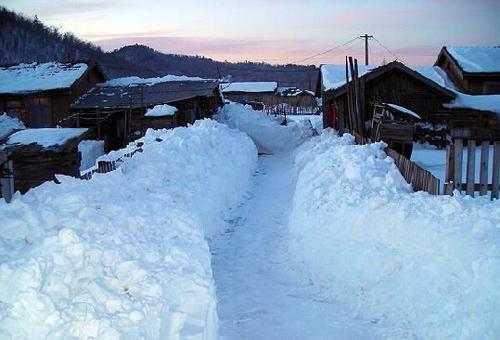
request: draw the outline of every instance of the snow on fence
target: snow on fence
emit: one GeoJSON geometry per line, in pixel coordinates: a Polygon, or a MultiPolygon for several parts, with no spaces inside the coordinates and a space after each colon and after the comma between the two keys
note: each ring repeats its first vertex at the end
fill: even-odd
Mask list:
{"type": "MultiPolygon", "coordinates": [[[[135,144],[137,145],[137,149],[125,154],[121,157],[119,157],[113,160],[97,160],[97,167],[91,170],[80,176],[81,179],[90,180],[95,173],[107,173],[116,170],[119,166],[119,164],[124,162],[123,158],[131,158],[135,153],[139,152],[143,152],[142,145],[143,147],[143,142],[139,142],[135,144]]],[[[156,141],[161,141],[160,139],[156,141]]]]}
{"type": "MultiPolygon", "coordinates": [[[[412,185],[414,191],[424,191],[434,195],[440,195],[440,180],[430,172],[422,168],[415,163],[391,148],[386,147],[385,150],[386,154],[393,159],[402,176],[403,176],[408,183],[412,185]]],[[[354,136],[356,143],[361,145],[365,144],[369,141],[357,132],[351,131],[346,131],[354,136]]]]}
{"type": "Polygon", "coordinates": [[[489,190],[491,193],[491,199],[499,199],[500,165],[500,142],[497,137],[486,131],[472,131],[468,129],[457,129],[452,131],[453,144],[447,146],[446,159],[445,194],[452,194],[453,190],[465,191],[467,195],[474,197],[475,192],[479,192],[480,196],[486,195],[489,190]],[[479,183],[476,183],[476,147],[480,143],[479,178],[479,183]],[[465,138],[467,141],[465,181],[463,177],[464,143],[465,138]],[[493,148],[493,152],[492,157],[490,157],[490,144],[493,148]],[[491,173],[488,172],[491,168],[491,173]],[[491,177],[491,184],[489,180],[491,177]]]}

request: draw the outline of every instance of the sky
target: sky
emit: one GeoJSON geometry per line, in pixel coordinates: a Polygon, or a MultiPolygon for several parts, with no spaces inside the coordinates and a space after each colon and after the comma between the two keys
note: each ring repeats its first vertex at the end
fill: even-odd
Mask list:
{"type": "Polygon", "coordinates": [[[30,0],[0,0],[1,5],[30,17],[37,15],[41,21],[101,46],[106,51],[136,43],[147,45],[162,52],[206,56],[217,60],[240,61],[262,61],[275,64],[292,63],[310,64],[333,63],[342,63],[347,54],[364,60],[364,40],[356,37],[366,33],[375,37],[369,41],[370,63],[377,64],[398,59],[410,65],[433,65],[441,46],[500,46],[500,0],[414,0],[341,1],[333,0],[185,0],[181,1],[161,0],[30,0]]]}

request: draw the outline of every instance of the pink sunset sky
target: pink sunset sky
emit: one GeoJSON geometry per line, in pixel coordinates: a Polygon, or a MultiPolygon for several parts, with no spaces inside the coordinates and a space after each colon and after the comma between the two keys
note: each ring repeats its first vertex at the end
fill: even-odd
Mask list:
{"type": "Polygon", "coordinates": [[[306,64],[337,63],[342,62],[346,53],[363,59],[364,53],[363,41],[359,39],[322,55],[302,61],[306,58],[343,44],[364,33],[372,34],[377,39],[370,41],[370,57],[373,64],[393,60],[397,57],[408,64],[419,65],[433,64],[441,46],[500,46],[500,23],[500,1],[494,0],[389,1],[281,0],[268,1],[260,0],[249,1],[235,0],[209,1],[187,0],[183,1],[157,0],[134,1],[130,0],[88,1],[66,0],[40,1],[8,0],[0,1],[1,5],[31,17],[35,15],[43,22],[69,32],[109,50],[136,43],[147,45],[162,52],[206,56],[217,60],[240,61],[263,61],[277,64],[298,62],[306,64]]]}

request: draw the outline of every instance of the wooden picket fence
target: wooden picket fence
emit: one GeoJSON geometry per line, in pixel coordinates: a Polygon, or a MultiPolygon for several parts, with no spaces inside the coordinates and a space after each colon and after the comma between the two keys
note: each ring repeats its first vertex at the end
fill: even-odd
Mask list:
{"type": "Polygon", "coordinates": [[[394,150],[390,148],[386,148],[385,151],[387,155],[394,159],[395,164],[398,168],[405,180],[412,185],[414,191],[425,191],[433,195],[440,195],[440,180],[436,177],[432,175],[432,173],[422,168],[404,156],[400,154],[394,150]]]}
{"type": "Polygon", "coordinates": [[[445,194],[452,194],[454,190],[465,191],[467,195],[474,196],[477,191],[481,197],[491,191],[491,199],[499,199],[500,163],[500,142],[494,137],[488,136],[484,133],[470,133],[470,131],[458,130],[452,131],[453,143],[447,146],[446,161],[445,190],[445,194]],[[479,183],[476,183],[476,150],[479,144],[480,146],[479,183]],[[463,171],[463,163],[464,139],[467,139],[467,149],[466,170],[464,175],[463,171]],[[493,146],[493,157],[490,157],[489,152],[490,146],[493,146]],[[491,184],[489,181],[489,169],[492,169],[491,184]]]}

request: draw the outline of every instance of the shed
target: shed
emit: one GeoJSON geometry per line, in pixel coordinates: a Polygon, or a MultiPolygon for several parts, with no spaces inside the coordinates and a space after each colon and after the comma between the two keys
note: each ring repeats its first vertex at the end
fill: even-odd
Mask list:
{"type": "Polygon", "coordinates": [[[277,82],[233,82],[231,83],[225,83],[221,84],[221,90],[225,98],[238,103],[246,104],[250,102],[261,102],[268,106],[273,104],[275,100],[275,96],[278,86],[277,82]]]}
{"type": "MultiPolygon", "coordinates": [[[[439,70],[418,68],[414,70],[399,62],[395,61],[386,65],[377,67],[371,66],[360,66],[359,72],[360,84],[364,99],[361,104],[364,115],[363,120],[368,123],[372,117],[373,105],[377,103],[391,103],[415,112],[424,120],[432,122],[435,118],[435,114],[443,109],[443,105],[452,101],[455,97],[455,93],[444,86],[444,80],[438,75],[439,70]]],[[[321,70],[321,76],[318,91],[322,91],[324,127],[334,127],[341,130],[347,128],[347,96],[344,65],[322,65],[321,70]]]]}
{"type": "Polygon", "coordinates": [[[500,94],[500,47],[443,47],[440,52],[435,64],[445,71],[456,87],[462,92],[470,94],[500,94]]]}
{"type": "Polygon", "coordinates": [[[98,65],[92,61],[81,62],[65,63],[55,62],[23,64],[0,67],[0,112],[6,112],[11,116],[18,118],[29,128],[52,127],[65,124],[64,120],[69,114],[71,103],[99,82],[105,81],[105,77],[98,65]]]}
{"type": "Polygon", "coordinates": [[[223,103],[218,81],[184,77],[167,76],[160,78],[151,78],[145,79],[134,77],[114,80],[98,85],[85,94],[72,105],[72,111],[75,115],[75,125],[89,128],[94,139],[104,139],[107,151],[124,147],[129,141],[142,137],[148,128],[172,128],[178,126],[185,126],[192,123],[197,119],[210,118],[223,103]],[[148,112],[161,112],[160,107],[165,108],[164,104],[177,109],[166,114],[148,114],[148,112]]]}
{"type": "Polygon", "coordinates": [[[2,145],[0,145],[0,152],[7,156],[7,161],[12,161],[14,177],[14,190],[23,193],[45,182],[54,180],[56,174],[62,174],[77,177],[80,175],[80,155],[78,151],[78,144],[84,137],[87,131],[85,128],[38,128],[36,129],[27,129],[15,132],[5,139],[2,145]]]}

